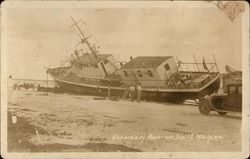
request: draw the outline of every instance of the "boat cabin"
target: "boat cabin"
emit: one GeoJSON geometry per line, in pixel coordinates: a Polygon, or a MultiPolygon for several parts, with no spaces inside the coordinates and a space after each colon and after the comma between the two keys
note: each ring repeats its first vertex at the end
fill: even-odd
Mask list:
{"type": "Polygon", "coordinates": [[[117,70],[118,68],[114,59],[112,55],[110,54],[97,54],[97,59],[93,54],[89,54],[87,53],[71,60],[71,66],[72,66],[68,72],[71,73],[73,72],[74,73],[79,77],[83,78],[102,79],[108,76],[117,70]]]}
{"type": "Polygon", "coordinates": [[[133,83],[139,82],[145,87],[158,87],[165,86],[165,81],[169,79],[173,74],[177,72],[177,64],[172,56],[140,56],[133,59],[121,67],[119,72],[122,79],[122,82],[127,85],[131,85],[133,83]]]}

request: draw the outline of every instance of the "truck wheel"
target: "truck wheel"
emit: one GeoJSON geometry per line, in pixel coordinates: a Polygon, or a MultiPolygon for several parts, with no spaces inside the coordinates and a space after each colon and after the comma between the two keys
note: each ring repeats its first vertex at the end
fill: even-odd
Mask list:
{"type": "Polygon", "coordinates": [[[205,114],[206,115],[210,113],[211,109],[211,104],[209,100],[210,99],[205,99],[207,98],[203,99],[199,102],[199,111],[201,114],[205,114]]]}
{"type": "Polygon", "coordinates": [[[218,114],[222,115],[226,115],[228,113],[226,112],[222,112],[218,111],[217,110],[218,114]]]}

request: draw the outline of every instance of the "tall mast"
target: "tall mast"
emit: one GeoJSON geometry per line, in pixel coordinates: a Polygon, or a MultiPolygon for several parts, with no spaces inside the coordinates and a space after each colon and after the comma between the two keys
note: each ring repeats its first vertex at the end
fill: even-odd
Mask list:
{"type": "Polygon", "coordinates": [[[85,37],[85,36],[81,30],[76,22],[72,16],[71,15],[72,21],[73,19],[74,24],[77,28],[81,34],[83,38],[82,41],[84,41],[87,45],[91,52],[95,57],[97,60],[98,58],[98,57],[96,53],[96,51],[90,44],[87,39],[89,38],[87,37],[85,37]]]}

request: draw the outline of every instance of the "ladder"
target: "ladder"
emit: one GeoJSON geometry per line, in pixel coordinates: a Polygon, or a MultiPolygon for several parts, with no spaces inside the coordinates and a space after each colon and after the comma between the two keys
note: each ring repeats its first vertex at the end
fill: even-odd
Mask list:
{"type": "Polygon", "coordinates": [[[127,87],[124,92],[121,98],[122,100],[126,99],[126,98],[128,95],[130,91],[130,89],[131,88],[127,87]]]}
{"type": "Polygon", "coordinates": [[[137,78],[136,77],[135,73],[132,71],[131,72],[132,76],[136,84],[140,83],[139,82],[137,78]]]}

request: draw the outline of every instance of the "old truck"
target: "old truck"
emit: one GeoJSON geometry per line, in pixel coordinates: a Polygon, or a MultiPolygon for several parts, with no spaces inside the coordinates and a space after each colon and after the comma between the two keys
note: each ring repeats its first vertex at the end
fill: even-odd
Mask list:
{"type": "Polygon", "coordinates": [[[204,114],[208,114],[212,111],[217,111],[220,115],[224,115],[228,113],[226,112],[232,111],[237,112],[241,112],[242,110],[242,83],[232,83],[227,85],[228,91],[227,93],[222,93],[212,94],[211,96],[207,96],[200,100],[199,105],[199,109],[200,113],[204,114]]]}
{"type": "Polygon", "coordinates": [[[199,110],[201,114],[208,114],[212,111],[217,111],[220,115],[224,115],[231,111],[236,112],[241,112],[242,110],[242,72],[240,71],[236,71],[227,65],[226,68],[227,73],[222,76],[223,88],[223,93],[218,93],[207,96],[199,100],[199,110]]]}

